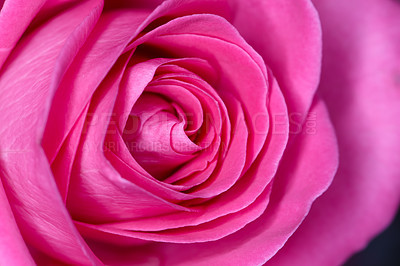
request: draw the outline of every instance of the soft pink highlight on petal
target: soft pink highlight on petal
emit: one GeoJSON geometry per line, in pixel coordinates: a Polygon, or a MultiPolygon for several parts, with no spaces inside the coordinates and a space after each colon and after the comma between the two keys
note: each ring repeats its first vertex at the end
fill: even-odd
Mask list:
{"type": "Polygon", "coordinates": [[[242,107],[236,99],[232,97],[225,97],[225,103],[230,104],[229,114],[231,118],[232,128],[234,128],[227,152],[223,158],[219,158],[220,162],[216,172],[211,175],[206,182],[194,188],[190,193],[192,195],[204,197],[211,197],[220,195],[222,192],[226,191],[235,184],[238,179],[242,176],[242,172],[244,168],[246,159],[246,152],[248,136],[248,131],[242,107]]]}
{"type": "Polygon", "coordinates": [[[218,241],[200,244],[184,245],[186,246],[167,244],[160,247],[164,255],[164,263],[176,265],[194,265],[223,264],[227,261],[234,261],[236,265],[260,265],[264,263],[276,253],[297,228],[307,214],[313,201],[327,189],[335,173],[337,165],[337,148],[334,133],[325,108],[321,102],[317,102],[311,110],[317,112],[318,130],[315,135],[305,134],[299,135],[292,144],[282,163],[282,168],[275,180],[269,206],[262,216],[236,233],[218,241]],[[185,252],[180,252],[183,247],[185,252]]]}
{"type": "Polygon", "coordinates": [[[25,37],[13,51],[0,74],[0,90],[1,111],[0,120],[2,125],[8,125],[1,132],[1,166],[4,177],[3,183],[9,197],[9,201],[22,234],[27,242],[51,256],[70,263],[78,263],[99,264],[98,260],[86,245],[74,226],[58,192],[46,157],[40,145],[40,141],[47,115],[50,99],[67,66],[85,39],[83,36],[74,32],[81,23],[86,24],[83,28],[90,29],[91,27],[86,18],[94,23],[101,12],[102,4],[96,1],[89,1],[79,5],[72,7],[56,18],[44,24],[30,35],[25,37]],[[73,46],[69,36],[79,36],[73,46]]]}
{"type": "Polygon", "coordinates": [[[166,50],[170,51],[180,57],[197,57],[208,60],[215,68],[220,69],[220,81],[218,85],[218,90],[222,91],[226,91],[234,95],[242,104],[246,106],[245,113],[246,119],[249,123],[250,140],[248,145],[247,156],[246,169],[256,157],[265,141],[266,136],[268,132],[268,116],[265,104],[267,100],[268,89],[267,82],[267,72],[262,59],[241,37],[238,33],[227,21],[220,17],[213,15],[202,14],[183,17],[173,20],[166,24],[159,27],[133,42],[131,46],[134,47],[144,42],[161,47],[166,50]],[[264,118],[257,123],[250,115],[255,114],[264,118]],[[238,72],[242,73],[242,75],[234,75],[238,72]],[[250,94],[245,93],[247,91],[254,92],[250,94]],[[212,52],[207,48],[213,47],[212,52]],[[229,49],[230,53],[226,53],[229,49]]]}
{"type": "Polygon", "coordinates": [[[83,47],[81,49],[77,57],[71,65],[62,82],[55,94],[52,105],[43,139],[43,146],[48,156],[50,161],[53,161],[64,140],[73,126],[78,117],[88,103],[98,85],[105,76],[136,32],[138,27],[143,20],[147,13],[132,11],[117,11],[103,14],[99,21],[83,47]],[[99,58],[102,58],[102,64],[97,63],[99,58]],[[87,72],[92,74],[87,76],[87,72]]]}
{"type": "Polygon", "coordinates": [[[66,139],[63,144],[63,145],[51,165],[52,171],[59,190],[62,197],[65,203],[68,192],[71,173],[72,168],[82,132],[86,130],[85,122],[87,122],[86,117],[88,110],[89,106],[87,105],[66,139]]]}
{"type": "Polygon", "coordinates": [[[4,4],[0,10],[0,69],[3,64],[10,53],[19,40],[22,35],[33,19],[45,2],[45,0],[32,1],[28,0],[6,0],[4,4]]]}
{"type": "MultiPolygon", "coordinates": [[[[95,1],[68,5],[73,12],[64,11],[45,24],[46,14],[65,0],[48,2],[41,15],[29,30],[40,37],[27,35],[11,54],[0,74],[0,120],[6,127],[0,131],[0,163],[5,192],[0,189],[0,206],[6,206],[8,236],[16,236],[11,249],[26,255],[27,263],[32,262],[12,217],[11,209],[24,238],[32,245],[32,256],[42,263],[57,263],[46,259],[36,248],[61,261],[72,264],[133,264],[203,265],[232,263],[241,265],[265,263],[280,250],[295,231],[293,238],[272,263],[293,265],[292,258],[307,264],[318,263],[301,250],[315,244],[323,249],[324,234],[311,231],[322,222],[337,223],[336,230],[345,231],[354,217],[345,211],[345,226],[337,218],[330,222],[318,211],[335,212],[329,206],[342,206],[339,199],[344,180],[335,182],[331,193],[317,202],[311,214],[299,231],[295,232],[308,214],[312,204],[329,186],[337,168],[337,143],[328,113],[319,95],[314,96],[319,79],[321,52],[321,32],[317,14],[310,1],[224,0],[109,1],[98,22],[102,5],[95,1]],[[296,114],[302,122],[315,113],[317,131],[308,132],[306,123],[300,123],[304,130],[295,135],[290,130],[291,114],[296,114]],[[165,150],[131,150],[129,141],[149,146],[160,144],[165,150]],[[125,130],[132,116],[139,118],[138,131],[128,135],[125,130]],[[205,128],[205,114],[213,116],[212,126],[205,128]],[[87,117],[91,114],[101,119],[87,125],[87,117]],[[155,58],[158,53],[180,58],[155,58]],[[50,42],[49,48],[44,48],[43,40],[50,42]],[[232,21],[239,31],[227,22],[232,21]],[[39,32],[42,26],[48,33],[39,32]]],[[[398,126],[388,126],[400,113],[385,106],[389,99],[400,99],[396,91],[378,97],[386,104],[365,105],[360,100],[350,107],[350,118],[344,119],[338,115],[341,107],[332,84],[326,79],[324,94],[342,141],[341,146],[353,144],[353,134],[347,134],[347,128],[369,130],[357,140],[367,140],[371,148],[396,143],[396,136],[388,134],[381,141],[379,131],[370,130],[371,120],[385,121],[384,130],[398,133],[398,126]],[[381,108],[389,117],[371,111],[366,114],[357,112],[371,106],[381,108]],[[354,119],[367,116],[359,128],[354,119]]],[[[375,197],[388,205],[382,209],[383,217],[366,225],[371,232],[382,226],[400,198],[391,176],[375,188],[372,181],[362,185],[348,180],[350,191],[360,195],[353,204],[365,206],[362,189],[385,191],[395,203],[375,197]]],[[[23,16],[13,36],[2,36],[2,12],[12,2],[8,0],[0,13],[0,44],[4,38],[8,46],[0,51],[0,67],[41,6],[40,1],[29,10],[22,9],[23,16]]],[[[394,167],[399,161],[383,148],[374,159],[386,159],[383,172],[399,177],[394,167]]],[[[365,161],[353,160],[360,152],[355,148],[347,160],[362,166],[360,170],[345,164],[342,174],[364,175],[365,161]]],[[[357,71],[348,84],[368,87],[368,82],[360,82],[357,71]]],[[[392,71],[400,74],[399,65],[384,58],[392,71]]],[[[341,257],[328,252],[328,262],[340,262],[341,257]]],[[[355,249],[360,238],[346,247],[342,254],[355,249]]],[[[390,84],[389,78],[379,76],[381,84],[390,84]]],[[[375,91],[367,89],[361,98],[367,98],[375,91]]],[[[357,69],[366,76],[371,68],[357,69]]],[[[6,10],[16,12],[18,3],[6,10]]],[[[376,169],[365,168],[369,176],[376,169]]],[[[386,25],[381,25],[380,32],[386,33],[386,25]]],[[[359,52],[371,55],[369,49],[359,52]]],[[[383,46],[393,52],[393,47],[383,46]]]]}
{"type": "Polygon", "coordinates": [[[121,88],[117,97],[114,111],[118,119],[117,124],[119,132],[123,132],[132,109],[135,103],[143,92],[146,87],[150,82],[153,78],[157,69],[160,65],[169,61],[169,59],[161,58],[141,62],[127,68],[123,79],[121,83],[121,88]]]}
{"type": "Polygon", "coordinates": [[[299,120],[295,123],[300,123],[305,119],[312,101],[319,82],[321,61],[321,33],[320,24],[317,12],[309,0],[251,0],[247,1],[237,0],[229,0],[235,12],[233,24],[245,39],[264,59],[267,65],[272,71],[278,82],[281,88],[288,106],[289,112],[298,114],[299,120]]]}
{"type": "MultiPolygon", "coordinates": [[[[156,230],[181,224],[182,227],[189,223],[189,225],[200,225],[215,218],[236,213],[249,207],[255,202],[254,195],[260,195],[268,190],[267,184],[269,183],[268,179],[275,175],[276,170],[287,142],[287,134],[289,129],[287,121],[277,125],[282,132],[279,134],[272,134],[269,140],[268,148],[262,149],[263,156],[254,167],[250,168],[248,176],[239,180],[236,185],[216,199],[214,203],[207,207],[206,211],[198,213],[191,213],[190,215],[174,214],[163,217],[155,221],[153,216],[148,220],[127,222],[119,224],[109,224],[110,227],[117,226],[126,230],[136,225],[143,230],[156,230]]],[[[217,241],[213,241],[202,244],[193,244],[177,245],[165,243],[166,244],[154,244],[145,245],[142,249],[138,247],[124,248],[116,250],[109,246],[104,246],[99,243],[92,243],[91,247],[95,249],[105,262],[119,261],[127,263],[130,259],[134,258],[139,261],[148,260],[169,264],[185,265],[195,263],[193,264],[203,265],[210,262],[213,263],[219,259],[223,262],[230,261],[235,261],[237,258],[230,253],[223,254],[231,251],[236,252],[238,247],[237,243],[242,243],[238,246],[243,246],[244,235],[248,235],[248,232],[241,233],[240,239],[236,239],[235,235],[247,229],[245,227],[237,233],[217,241]],[[184,247],[185,253],[181,252],[184,247]],[[112,254],[108,251],[112,250],[112,254]],[[129,252],[130,256],[126,256],[129,252]]],[[[276,84],[272,86],[270,106],[271,113],[286,114],[286,106],[276,84]]],[[[246,215],[240,218],[247,219],[247,222],[257,218],[259,214],[254,213],[249,216],[246,215]]],[[[263,241],[262,245],[255,246],[266,247],[264,238],[260,237],[259,241],[263,241]]],[[[251,248],[243,250],[243,254],[254,248],[253,245],[251,248]]],[[[99,232],[90,232],[94,235],[99,235],[99,232]]],[[[248,258],[247,254],[241,258],[248,258]]],[[[261,200],[265,204],[266,200],[261,200]]],[[[229,229],[229,227],[223,229],[229,229]]]]}
{"type": "MultiPolygon", "coordinates": [[[[261,194],[266,191],[276,171],[284,149],[286,145],[288,130],[288,120],[285,104],[276,83],[271,87],[271,100],[269,104],[271,115],[276,114],[284,115],[287,119],[278,125],[283,131],[278,134],[271,134],[268,144],[263,150],[262,155],[254,166],[230,189],[217,197],[209,203],[204,203],[200,207],[192,208],[193,212],[185,211],[176,212],[169,214],[164,214],[156,217],[152,216],[146,217],[136,217],[136,219],[129,219],[125,222],[108,223],[106,227],[123,229],[128,230],[152,230],[162,230],[182,227],[194,225],[199,225],[217,220],[221,217],[241,211],[246,214],[245,209],[252,205],[261,194]]],[[[103,231],[100,227],[92,226],[83,223],[79,223],[82,233],[89,234],[88,238],[101,239],[114,238],[109,234],[113,232],[118,235],[117,231],[113,230],[103,231]]],[[[250,213],[245,217],[246,223],[256,219],[260,213],[250,213]]],[[[93,185],[104,178],[99,176],[97,171],[97,176],[93,176],[93,185]]],[[[224,228],[225,232],[232,232],[232,228],[224,228]]],[[[100,191],[102,186],[98,186],[96,191],[100,191]]],[[[88,195],[95,196],[92,190],[88,195]]],[[[145,234],[142,239],[149,239],[145,234]]],[[[170,241],[180,241],[179,239],[173,240],[173,237],[170,241]]],[[[196,241],[205,241],[205,239],[198,239],[196,241]]],[[[76,201],[82,204],[84,200],[76,201]]],[[[110,199],[106,202],[110,205],[110,199]]],[[[218,231],[218,227],[212,229],[218,231]]],[[[101,197],[97,200],[101,202],[101,197]]],[[[136,237],[141,236],[136,233],[136,237]]],[[[129,241],[125,238],[124,242],[129,241]]],[[[143,204],[149,204],[144,201],[143,204]]],[[[102,166],[104,172],[104,164],[102,166]]]]}
{"type": "Polygon", "coordinates": [[[338,1],[332,2],[315,0],[315,4],[320,13],[324,35],[324,54],[322,78],[320,89],[328,107],[338,138],[340,157],[338,173],[328,191],[316,201],[304,223],[272,261],[271,265],[340,265],[352,254],[365,247],[372,238],[387,226],[398,208],[400,201],[400,149],[399,142],[400,128],[398,122],[400,115],[400,48],[400,3],[395,1],[370,0],[366,1],[338,1]]]}
{"type": "Polygon", "coordinates": [[[7,196],[4,191],[2,183],[0,178],[0,207],[1,205],[0,218],[1,223],[0,232],[1,235],[0,240],[0,265],[35,265],[33,260],[29,252],[21,235],[8,202],[7,196]]]}
{"type": "MultiPolygon", "coordinates": [[[[160,232],[145,232],[129,230],[120,230],[108,225],[84,225],[87,227],[113,234],[129,237],[160,242],[175,243],[190,243],[214,241],[223,238],[236,232],[241,229],[250,222],[257,218],[262,214],[269,202],[269,198],[271,190],[269,186],[251,205],[246,208],[235,213],[228,214],[206,223],[194,226],[187,226],[168,230],[164,230],[160,232]]],[[[79,224],[81,227],[83,224],[79,224]]]]}
{"type": "MultiPolygon", "coordinates": [[[[110,117],[105,118],[88,128],[87,132],[81,141],[71,180],[67,203],[68,208],[75,219],[81,221],[88,221],[96,223],[125,219],[152,216],[158,214],[173,212],[177,210],[186,211],[191,211],[190,209],[168,201],[155,195],[139,186],[124,179],[121,175],[106,159],[102,151],[104,139],[108,128],[110,117]]],[[[109,114],[113,109],[122,75],[127,63],[129,54],[119,59],[112,71],[97,90],[90,107],[89,112],[95,114],[109,114]]]]}

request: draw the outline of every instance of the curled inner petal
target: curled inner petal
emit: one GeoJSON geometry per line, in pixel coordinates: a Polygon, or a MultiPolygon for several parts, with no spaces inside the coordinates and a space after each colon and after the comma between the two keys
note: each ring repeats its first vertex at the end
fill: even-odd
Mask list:
{"type": "Polygon", "coordinates": [[[142,167],[151,174],[159,179],[163,179],[172,173],[177,167],[193,158],[196,152],[202,149],[196,144],[186,135],[185,130],[187,126],[187,119],[180,107],[175,104],[169,102],[161,96],[153,93],[144,93],[136,103],[131,112],[131,117],[135,117],[138,124],[137,131],[133,132],[125,131],[123,137],[128,148],[133,156],[142,167]]]}

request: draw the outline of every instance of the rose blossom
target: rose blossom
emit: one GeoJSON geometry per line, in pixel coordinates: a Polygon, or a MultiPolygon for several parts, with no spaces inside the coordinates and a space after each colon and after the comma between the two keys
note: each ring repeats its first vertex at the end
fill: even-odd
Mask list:
{"type": "Polygon", "coordinates": [[[7,0],[0,3],[0,167],[1,184],[0,193],[0,265],[63,264],[79,265],[271,265],[339,265],[363,246],[389,223],[399,204],[399,143],[400,53],[399,3],[391,0],[313,1],[266,0],[262,1],[217,0],[117,1],[7,0]]]}

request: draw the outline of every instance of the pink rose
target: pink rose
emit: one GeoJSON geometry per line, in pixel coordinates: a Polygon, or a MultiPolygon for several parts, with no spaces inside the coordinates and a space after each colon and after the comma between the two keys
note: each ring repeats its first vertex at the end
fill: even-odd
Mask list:
{"type": "Polygon", "coordinates": [[[0,265],[58,264],[91,265],[321,265],[339,265],[361,248],[390,222],[400,202],[400,154],[398,118],[400,114],[400,3],[392,0],[312,1],[306,0],[208,0],[126,1],[7,0],[0,3],[0,140],[0,265]]]}

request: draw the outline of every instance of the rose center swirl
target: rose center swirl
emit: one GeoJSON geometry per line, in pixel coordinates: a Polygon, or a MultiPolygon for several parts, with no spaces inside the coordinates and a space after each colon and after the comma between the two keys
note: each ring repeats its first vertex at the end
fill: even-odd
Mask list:
{"type": "Polygon", "coordinates": [[[189,138],[198,134],[191,131],[188,125],[193,123],[191,119],[192,114],[188,113],[186,114],[178,104],[169,101],[159,94],[149,93],[144,93],[138,100],[133,107],[124,130],[123,138],[131,154],[144,169],[159,180],[163,180],[176,170],[182,164],[192,159],[202,148],[189,138]]]}

